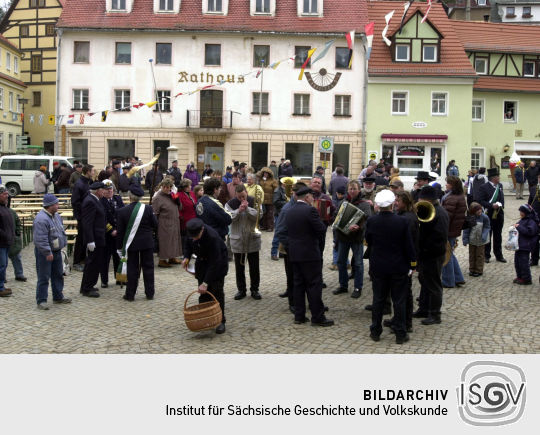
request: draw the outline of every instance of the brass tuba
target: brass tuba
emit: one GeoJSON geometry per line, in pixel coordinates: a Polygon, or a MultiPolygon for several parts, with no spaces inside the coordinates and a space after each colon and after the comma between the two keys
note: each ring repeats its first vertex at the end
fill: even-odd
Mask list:
{"type": "Polygon", "coordinates": [[[263,199],[264,192],[260,186],[257,187],[260,187],[255,190],[254,201],[254,206],[257,211],[257,215],[255,224],[252,233],[260,233],[258,226],[259,224],[260,217],[263,199]]]}
{"type": "Polygon", "coordinates": [[[280,181],[284,185],[285,193],[287,200],[290,200],[292,195],[292,188],[294,184],[295,184],[297,180],[293,177],[282,177],[280,181]]]}
{"type": "Polygon", "coordinates": [[[434,206],[431,202],[427,201],[420,201],[415,204],[415,211],[417,215],[418,219],[421,223],[426,223],[430,222],[434,219],[436,215],[436,211],[434,206]]]}

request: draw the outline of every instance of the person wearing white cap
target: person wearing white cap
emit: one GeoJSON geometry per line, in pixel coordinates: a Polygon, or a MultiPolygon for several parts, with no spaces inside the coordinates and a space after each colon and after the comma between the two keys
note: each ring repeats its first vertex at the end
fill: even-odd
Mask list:
{"type": "Polygon", "coordinates": [[[384,304],[389,294],[391,295],[394,311],[394,317],[392,323],[392,328],[396,335],[396,344],[402,344],[409,340],[405,325],[406,309],[406,302],[408,287],[408,277],[416,267],[416,254],[412,236],[409,230],[409,225],[406,219],[393,213],[392,206],[395,200],[395,194],[389,190],[383,190],[376,195],[375,203],[380,212],[367,219],[365,236],[370,252],[369,258],[370,274],[372,280],[373,296],[372,323],[370,329],[370,337],[375,341],[379,341],[382,330],[382,321],[384,304]]]}

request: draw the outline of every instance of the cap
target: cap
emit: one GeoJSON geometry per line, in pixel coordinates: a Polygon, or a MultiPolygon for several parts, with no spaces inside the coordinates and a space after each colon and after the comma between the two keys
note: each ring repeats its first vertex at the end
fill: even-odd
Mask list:
{"type": "Polygon", "coordinates": [[[367,176],[369,177],[364,177],[362,180],[363,183],[373,183],[375,182],[375,178],[371,177],[367,176]]]}
{"type": "Polygon", "coordinates": [[[142,188],[139,185],[135,184],[131,184],[129,188],[129,191],[134,195],[140,197],[144,196],[144,192],[142,188]]]}
{"type": "Polygon", "coordinates": [[[429,180],[430,178],[430,176],[428,172],[426,171],[418,171],[416,178],[418,180],[429,180]]]}
{"type": "Polygon", "coordinates": [[[395,196],[393,192],[387,189],[380,191],[375,197],[375,203],[380,207],[387,207],[393,204],[395,200],[395,196]]]}
{"type": "Polygon", "coordinates": [[[489,168],[487,171],[488,178],[496,176],[499,176],[499,172],[498,168],[489,168]]]}
{"type": "Polygon", "coordinates": [[[231,166],[227,166],[226,169],[227,170],[232,170],[232,167],[231,166]]]}
{"type": "Polygon", "coordinates": [[[109,179],[105,179],[104,181],[103,179],[104,188],[109,189],[113,189],[114,185],[112,181],[109,179]]]}
{"type": "Polygon", "coordinates": [[[336,192],[341,194],[345,194],[346,190],[345,186],[341,186],[336,189],[336,192]]]}
{"type": "Polygon", "coordinates": [[[528,204],[524,204],[520,206],[519,209],[520,212],[523,212],[528,215],[529,214],[533,211],[532,207],[528,204]]]}
{"type": "Polygon", "coordinates": [[[384,173],[384,169],[382,168],[377,167],[375,170],[375,172],[380,173],[378,174],[384,173]]]}
{"type": "Polygon", "coordinates": [[[303,196],[308,194],[313,193],[313,190],[310,188],[306,186],[298,190],[296,193],[297,196],[303,196]]]}
{"type": "Polygon", "coordinates": [[[197,218],[193,218],[188,221],[186,225],[186,231],[188,235],[188,236],[193,237],[197,236],[200,232],[204,225],[203,221],[201,219],[197,218]]]}
{"type": "Polygon", "coordinates": [[[118,160],[113,160],[112,163],[113,167],[115,165],[121,164],[122,163],[118,160]]]}
{"type": "Polygon", "coordinates": [[[439,176],[439,174],[437,172],[431,171],[429,173],[430,180],[432,181],[436,180],[439,176]]]}
{"type": "Polygon", "coordinates": [[[317,166],[316,170],[325,169],[321,166],[317,166]]]}
{"type": "Polygon", "coordinates": [[[389,184],[389,186],[394,187],[404,187],[404,183],[399,180],[393,179],[389,184]]]}
{"type": "Polygon", "coordinates": [[[48,207],[55,204],[59,202],[58,198],[53,194],[49,193],[48,193],[44,195],[43,200],[43,207],[48,207]]]}
{"type": "Polygon", "coordinates": [[[89,186],[90,188],[90,190],[96,190],[101,188],[105,188],[105,186],[103,182],[96,181],[98,182],[94,182],[89,186]]]}
{"type": "Polygon", "coordinates": [[[419,195],[419,199],[427,200],[432,201],[438,199],[437,191],[434,186],[426,185],[421,188],[419,195]]]}

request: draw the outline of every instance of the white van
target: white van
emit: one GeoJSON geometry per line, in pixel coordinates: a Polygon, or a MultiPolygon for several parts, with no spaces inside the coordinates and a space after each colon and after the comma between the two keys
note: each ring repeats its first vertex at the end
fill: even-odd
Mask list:
{"type": "MultiPolygon", "coordinates": [[[[41,155],[37,156],[31,155],[7,155],[0,158],[0,175],[2,182],[8,189],[10,196],[14,196],[22,193],[31,193],[34,188],[33,180],[35,172],[39,170],[40,166],[46,166],[51,175],[54,168],[53,163],[58,161],[58,164],[65,163],[71,168],[73,165],[73,157],[59,156],[49,156],[41,155]]],[[[52,190],[52,184],[49,189],[52,190]]]]}

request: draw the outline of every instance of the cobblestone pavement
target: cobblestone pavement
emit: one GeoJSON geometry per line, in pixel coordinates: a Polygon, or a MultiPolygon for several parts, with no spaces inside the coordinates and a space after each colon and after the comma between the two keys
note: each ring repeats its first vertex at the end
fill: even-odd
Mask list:
{"type": "MultiPolygon", "coordinates": [[[[66,278],[65,295],[74,299],[71,305],[52,305],[49,311],[37,310],[35,302],[35,263],[32,244],[22,252],[28,283],[15,282],[11,265],[8,270],[9,287],[13,289],[13,297],[0,298],[0,353],[536,353],[540,351],[540,286],[538,279],[540,268],[533,268],[533,286],[519,286],[511,283],[514,276],[513,254],[505,252],[508,263],[492,262],[486,265],[483,278],[468,277],[468,250],[460,245],[457,249],[458,258],[467,281],[463,288],[444,289],[442,325],[424,326],[415,318],[410,342],[399,346],[386,327],[380,342],[376,343],[369,338],[370,313],[363,308],[370,302],[371,285],[367,279],[361,299],[354,300],[347,295],[334,296],[330,292],[338,286],[338,273],[328,269],[331,257],[331,234],[329,230],[325,255],[324,277],[328,287],[324,292],[324,301],[330,308],[328,316],[336,321],[335,327],[322,328],[294,324],[285,300],[277,297],[285,288],[283,261],[271,261],[269,253],[272,233],[264,233],[261,255],[261,292],[263,299],[257,302],[249,297],[235,302],[234,264],[232,262],[226,281],[227,332],[219,337],[213,332],[192,333],[185,326],[182,313],[185,297],[197,287],[194,278],[177,266],[171,269],[156,269],[156,299],[147,302],[140,288],[135,303],[127,303],[121,297],[123,292],[118,285],[102,290],[99,300],[79,296],[79,287],[82,274],[76,271],[66,278]]],[[[512,198],[507,200],[505,229],[517,220],[519,202],[512,198]]],[[[419,284],[415,277],[413,292],[418,296],[419,284]]]]}

